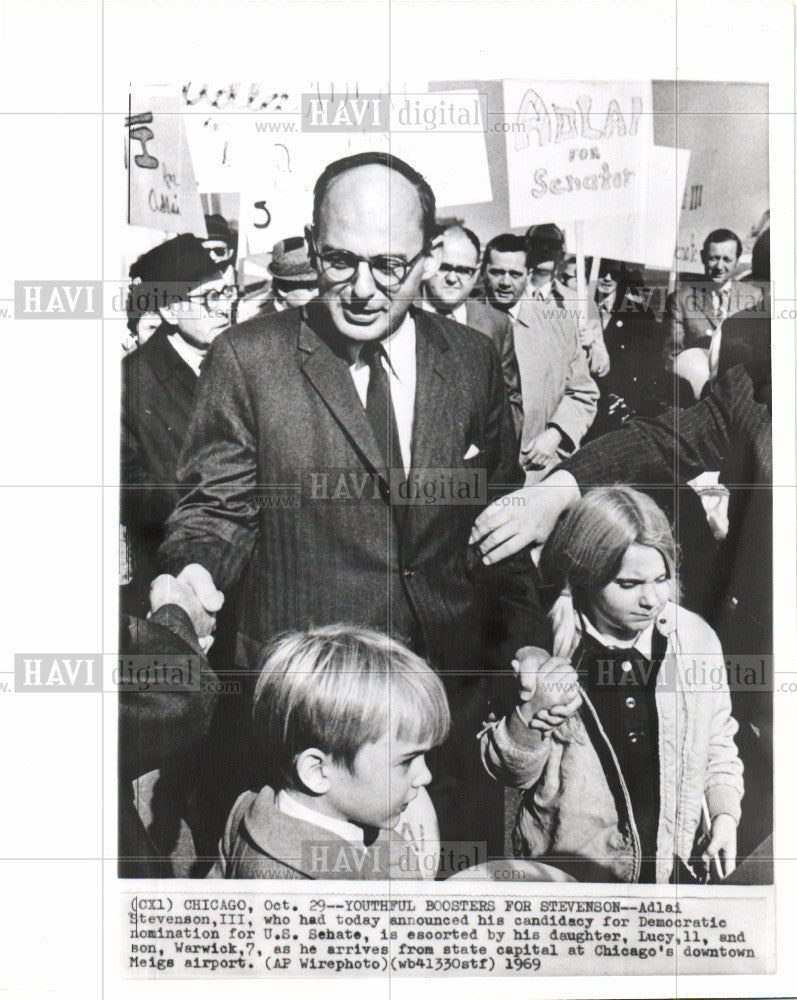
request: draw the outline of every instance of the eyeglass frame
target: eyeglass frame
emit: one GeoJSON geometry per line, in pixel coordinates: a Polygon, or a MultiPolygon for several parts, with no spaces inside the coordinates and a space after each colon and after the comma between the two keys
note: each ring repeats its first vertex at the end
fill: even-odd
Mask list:
{"type": "Polygon", "coordinates": [[[355,261],[350,275],[346,278],[330,279],[336,284],[349,284],[355,279],[361,263],[367,263],[374,284],[384,292],[394,292],[399,290],[407,280],[412,270],[424,256],[428,256],[432,248],[430,241],[425,242],[418,254],[406,261],[396,257],[397,262],[405,268],[403,275],[394,285],[389,285],[378,279],[374,273],[374,262],[381,259],[389,258],[389,255],[376,255],[370,258],[342,249],[334,249],[327,251],[323,254],[317,250],[312,234],[308,232],[307,237],[310,254],[318,263],[318,268],[329,277],[329,272],[324,266],[324,257],[334,253],[345,255],[355,261]]]}
{"type": "Polygon", "coordinates": [[[470,267],[463,265],[454,265],[442,260],[437,271],[447,274],[454,274],[459,280],[469,280],[475,276],[479,269],[478,266],[470,267]]]}
{"type": "Polygon", "coordinates": [[[218,306],[220,300],[233,304],[239,299],[240,295],[237,285],[226,285],[219,289],[211,289],[199,295],[187,295],[185,301],[200,302],[209,313],[214,308],[218,306]],[[211,296],[216,296],[211,305],[209,302],[211,296]]]}

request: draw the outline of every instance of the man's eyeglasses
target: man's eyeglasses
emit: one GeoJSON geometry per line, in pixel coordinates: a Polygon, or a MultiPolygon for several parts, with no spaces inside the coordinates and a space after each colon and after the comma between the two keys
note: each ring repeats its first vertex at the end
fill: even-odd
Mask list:
{"type": "Polygon", "coordinates": [[[386,255],[377,255],[373,257],[364,257],[345,250],[334,249],[321,252],[315,251],[315,257],[320,268],[332,283],[348,283],[353,279],[361,263],[365,262],[369,267],[374,283],[384,291],[395,291],[403,284],[414,267],[429,250],[425,245],[419,253],[408,261],[401,257],[386,255]]]}
{"type": "Polygon", "coordinates": [[[445,262],[441,262],[439,269],[440,273],[446,275],[452,274],[462,279],[471,279],[475,274],[478,268],[460,265],[455,265],[445,262]]]}
{"type": "Polygon", "coordinates": [[[212,311],[222,301],[226,303],[234,302],[238,297],[238,287],[234,286],[225,286],[220,289],[211,289],[199,295],[186,296],[188,301],[201,303],[207,311],[212,311]]]}
{"type": "Polygon", "coordinates": [[[213,260],[220,263],[230,261],[234,255],[234,248],[227,244],[221,243],[216,245],[206,246],[205,248],[213,260]]]}

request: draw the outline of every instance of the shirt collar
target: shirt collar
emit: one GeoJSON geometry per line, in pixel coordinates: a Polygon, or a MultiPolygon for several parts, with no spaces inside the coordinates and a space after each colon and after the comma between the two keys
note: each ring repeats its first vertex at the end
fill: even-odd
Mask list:
{"type": "Polygon", "coordinates": [[[176,330],[174,333],[168,335],[167,339],[171,345],[178,354],[195,373],[198,377],[200,374],[200,367],[207,353],[199,349],[193,345],[188,343],[176,330]]]}
{"type": "Polygon", "coordinates": [[[546,283],[538,287],[531,284],[529,289],[532,297],[546,302],[551,296],[553,287],[552,280],[548,280],[546,283]]]}
{"type": "Polygon", "coordinates": [[[359,846],[364,846],[364,834],[362,829],[356,825],[344,820],[337,819],[312,809],[290,795],[288,791],[284,789],[276,795],[276,807],[284,814],[325,829],[346,841],[359,846]]]}
{"type": "Polygon", "coordinates": [[[653,633],[656,622],[652,621],[644,630],[631,640],[621,640],[609,635],[602,633],[595,628],[586,616],[582,614],[582,621],[584,630],[604,646],[608,648],[627,649],[634,649],[649,661],[652,657],[652,649],[653,633]]]}
{"type": "Polygon", "coordinates": [[[521,307],[521,301],[523,300],[518,300],[514,305],[507,310],[508,315],[510,316],[512,321],[515,322],[518,320],[521,307]]]}
{"type": "MultiPolygon", "coordinates": [[[[415,321],[409,312],[401,325],[381,341],[392,373],[401,383],[409,383],[415,370],[416,360],[416,334],[415,321]]],[[[352,367],[358,369],[366,365],[359,355],[352,367]]]]}
{"type": "Polygon", "coordinates": [[[455,308],[448,312],[444,312],[435,307],[427,298],[423,297],[420,301],[420,306],[424,311],[431,312],[444,317],[452,319],[462,324],[467,325],[467,309],[466,302],[462,302],[455,308]]]}

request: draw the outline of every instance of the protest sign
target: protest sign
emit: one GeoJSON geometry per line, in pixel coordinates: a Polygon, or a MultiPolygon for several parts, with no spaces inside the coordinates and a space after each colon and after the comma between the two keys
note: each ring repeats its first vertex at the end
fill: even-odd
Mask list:
{"type": "Polygon", "coordinates": [[[126,120],[125,158],[128,180],[127,223],[170,233],[191,232],[201,237],[206,235],[205,224],[181,112],[180,99],[175,95],[132,95],[126,120]]]}
{"type": "Polygon", "coordinates": [[[648,166],[648,149],[652,145],[651,82],[618,81],[600,82],[531,82],[508,80],[504,82],[504,104],[507,123],[517,126],[506,133],[510,225],[514,228],[547,221],[565,225],[573,220],[628,215],[639,211],[644,204],[648,166]]]}

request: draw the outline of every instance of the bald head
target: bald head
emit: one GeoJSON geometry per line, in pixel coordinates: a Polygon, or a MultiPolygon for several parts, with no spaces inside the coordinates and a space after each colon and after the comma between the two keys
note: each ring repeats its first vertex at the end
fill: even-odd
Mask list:
{"type": "Polygon", "coordinates": [[[436,251],[429,251],[426,231],[429,224],[429,209],[434,214],[434,198],[425,181],[409,166],[385,154],[365,154],[331,164],[316,184],[314,195],[314,223],[311,233],[314,265],[318,271],[321,300],[337,330],[352,341],[382,339],[402,323],[414,299],[418,296],[421,281],[436,268],[436,251]]]}
{"type": "Polygon", "coordinates": [[[384,166],[373,164],[354,168],[332,179],[318,207],[316,226],[320,234],[332,227],[356,232],[362,238],[366,233],[373,242],[369,256],[380,254],[399,254],[407,250],[407,246],[397,247],[397,242],[402,236],[412,240],[412,257],[422,248],[424,232],[423,211],[417,190],[412,183],[400,174],[384,166]]]}
{"type": "Polygon", "coordinates": [[[477,237],[469,230],[457,225],[447,228],[440,237],[441,259],[438,271],[430,276],[425,285],[425,294],[438,311],[447,314],[452,312],[468,299],[477,279],[480,256],[480,246],[477,237]]]}

